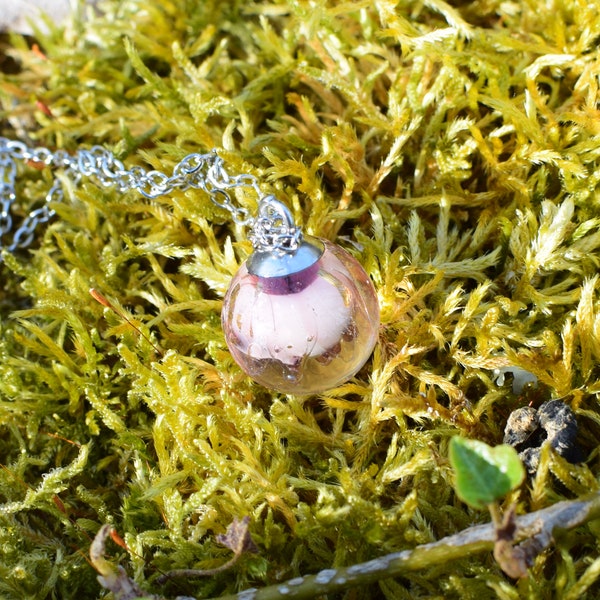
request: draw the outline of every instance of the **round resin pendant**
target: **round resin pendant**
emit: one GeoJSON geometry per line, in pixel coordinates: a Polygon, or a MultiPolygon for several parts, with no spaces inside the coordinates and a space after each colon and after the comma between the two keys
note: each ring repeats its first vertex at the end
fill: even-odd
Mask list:
{"type": "Polygon", "coordinates": [[[375,291],[370,279],[361,266],[351,255],[340,247],[327,241],[306,236],[294,252],[256,251],[241,267],[233,279],[224,300],[222,315],[222,324],[228,346],[235,360],[249,376],[266,387],[287,393],[300,394],[318,393],[332,388],[346,381],[360,369],[369,357],[377,340],[379,323],[379,308],[375,291]]]}

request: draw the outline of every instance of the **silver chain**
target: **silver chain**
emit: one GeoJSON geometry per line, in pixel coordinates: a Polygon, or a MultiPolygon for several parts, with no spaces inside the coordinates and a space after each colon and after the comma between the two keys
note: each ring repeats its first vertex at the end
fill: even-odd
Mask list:
{"type": "Polygon", "coordinates": [[[62,150],[52,151],[44,147],[30,147],[22,142],[0,137],[0,247],[10,251],[26,248],[33,242],[38,227],[56,215],[51,204],[64,201],[64,190],[61,180],[55,177],[42,205],[30,211],[16,227],[13,221],[13,210],[16,200],[17,162],[32,162],[36,166],[41,165],[61,169],[66,177],[78,184],[83,178],[92,179],[102,187],[113,188],[120,192],[136,191],[148,199],[155,199],[176,190],[200,189],[207,193],[215,205],[229,212],[234,223],[252,228],[250,238],[255,248],[264,251],[294,251],[302,240],[301,230],[294,225],[289,212],[275,197],[263,195],[256,178],[250,174],[231,175],[226,171],[223,159],[214,151],[204,154],[196,153],[188,154],[175,166],[171,176],[157,170],[146,170],[138,166],[128,169],[110,150],[97,145],[89,149],[79,149],[73,156],[62,150]],[[254,218],[247,209],[233,204],[232,191],[241,188],[252,189],[257,198],[259,206],[259,217],[254,218]],[[267,214],[274,214],[273,205],[280,205],[290,218],[284,219],[278,217],[268,218],[267,214]],[[12,234],[12,240],[3,241],[12,234]]]}

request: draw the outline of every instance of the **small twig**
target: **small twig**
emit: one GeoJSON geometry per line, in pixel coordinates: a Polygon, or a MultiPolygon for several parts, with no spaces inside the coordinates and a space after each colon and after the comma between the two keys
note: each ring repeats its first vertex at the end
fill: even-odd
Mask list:
{"type": "MultiPolygon", "coordinates": [[[[250,589],[232,595],[222,596],[217,600],[265,600],[310,599],[404,574],[408,572],[430,567],[493,549],[498,535],[496,524],[490,523],[473,527],[433,543],[422,545],[413,549],[390,554],[367,562],[342,568],[323,570],[316,574],[297,578],[258,590],[250,589]]],[[[562,531],[568,531],[600,516],[600,493],[596,493],[588,498],[558,503],[548,508],[516,518],[511,514],[506,520],[507,540],[511,543],[514,556],[524,558],[526,564],[530,564],[537,555],[550,545],[556,536],[562,531]]],[[[104,587],[113,593],[116,600],[131,600],[140,598],[158,600],[162,597],[145,593],[126,574],[121,567],[117,569],[104,559],[104,549],[106,541],[111,534],[111,526],[105,525],[100,529],[90,549],[90,560],[100,574],[99,580],[104,587]]],[[[247,521],[243,519],[232,524],[225,535],[219,540],[234,551],[234,559],[227,566],[243,551],[253,551],[253,545],[247,533],[247,521]]],[[[225,569],[224,565],[217,568],[217,572],[225,569]]]]}
{"type": "Polygon", "coordinates": [[[235,565],[240,556],[234,555],[229,561],[215,568],[202,570],[198,569],[180,569],[172,570],[164,574],[157,578],[156,583],[160,585],[171,579],[180,578],[198,578],[212,576],[225,571],[235,565]]]}
{"type": "Polygon", "coordinates": [[[199,569],[179,569],[170,571],[160,576],[157,580],[158,585],[164,583],[170,579],[183,577],[190,578],[195,578],[211,576],[227,570],[233,566],[245,552],[256,552],[257,549],[250,535],[248,527],[250,520],[247,516],[241,519],[235,519],[229,526],[225,534],[217,536],[217,541],[234,552],[233,557],[225,563],[212,569],[201,570],[199,569]]]}
{"type": "Polygon", "coordinates": [[[143,590],[131,579],[127,575],[125,571],[121,566],[115,567],[108,561],[104,557],[105,547],[107,539],[111,536],[113,529],[111,525],[103,525],[96,535],[91,545],[89,553],[92,565],[99,573],[98,580],[103,587],[113,593],[116,600],[136,600],[142,598],[149,600],[160,600],[159,596],[148,594],[143,590]]]}
{"type": "MultiPolygon", "coordinates": [[[[308,599],[335,593],[350,588],[401,575],[408,572],[441,564],[480,552],[492,550],[496,539],[496,527],[493,522],[468,529],[433,543],[422,545],[414,549],[395,553],[360,564],[342,568],[324,570],[316,574],[297,578],[258,590],[253,589],[222,597],[217,600],[261,600],[308,599]]],[[[516,518],[515,522],[516,530],[514,542],[523,541],[517,548],[531,556],[533,548],[537,554],[547,547],[559,532],[569,530],[600,516],[600,492],[586,499],[560,502],[548,508],[516,518]]]]}

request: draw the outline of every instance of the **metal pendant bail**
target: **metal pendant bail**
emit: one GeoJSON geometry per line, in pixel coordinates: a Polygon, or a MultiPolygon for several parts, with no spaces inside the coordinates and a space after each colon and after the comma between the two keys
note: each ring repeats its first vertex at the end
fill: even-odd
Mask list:
{"type": "Polygon", "coordinates": [[[254,252],[248,259],[247,263],[248,269],[251,274],[265,279],[287,277],[304,271],[315,264],[323,253],[323,244],[315,238],[305,238],[300,229],[296,226],[290,210],[280,201],[270,194],[262,198],[259,204],[257,217],[254,221],[249,237],[254,247],[254,252]]]}
{"type": "Polygon", "coordinates": [[[273,195],[262,196],[259,202],[257,215],[253,222],[249,237],[255,250],[260,252],[273,251],[281,251],[285,252],[294,251],[302,241],[302,232],[295,224],[291,211],[273,195]]]}

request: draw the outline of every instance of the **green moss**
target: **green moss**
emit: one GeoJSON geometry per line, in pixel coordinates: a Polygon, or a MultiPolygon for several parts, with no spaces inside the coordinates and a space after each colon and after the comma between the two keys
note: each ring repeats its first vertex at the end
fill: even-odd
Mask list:
{"type": "MultiPolygon", "coordinates": [[[[276,2],[112,0],[61,29],[37,35],[40,52],[15,35],[1,49],[18,63],[19,72],[0,76],[2,135],[69,150],[99,144],[112,148],[125,163],[168,171],[187,153],[219,147],[231,173],[252,172],[287,205],[308,232],[337,240],[354,251],[377,285],[382,313],[380,340],[372,359],[354,380],[317,398],[281,397],[247,380],[227,352],[218,315],[228,281],[251,249],[242,231],[200,191],[179,191],[151,202],[88,183],[67,187],[67,199],[30,251],[4,258],[0,312],[0,595],[9,598],[93,598],[103,593],[85,556],[99,526],[111,522],[128,546],[108,548],[143,588],[165,595],[215,596],[337,566],[348,565],[440,538],[487,518],[456,500],[446,456],[449,439],[457,433],[498,444],[511,409],[550,398],[564,398],[578,415],[586,463],[574,466],[548,452],[537,476],[514,497],[523,513],[597,488],[600,233],[597,47],[600,19],[595,3],[445,2],[276,2]],[[183,568],[215,568],[231,556],[215,539],[237,517],[247,516],[260,554],[245,554],[230,573],[158,587],[160,573],[183,568]],[[535,374],[540,384],[518,395],[495,382],[494,368],[516,366],[535,374]],[[88,294],[93,286],[140,327],[151,342],[88,294]]],[[[542,597],[556,590],[598,593],[594,572],[579,580],[598,551],[597,530],[583,528],[556,550],[540,555],[527,582],[510,582],[487,555],[455,562],[345,594],[349,598],[411,598],[542,597]]],[[[53,174],[27,167],[19,171],[18,196],[24,213],[43,196],[53,174]]],[[[237,198],[253,211],[254,198],[237,198]]]]}

